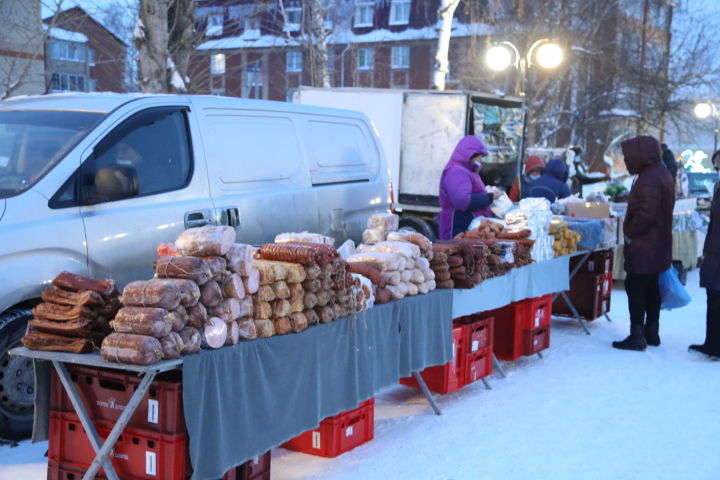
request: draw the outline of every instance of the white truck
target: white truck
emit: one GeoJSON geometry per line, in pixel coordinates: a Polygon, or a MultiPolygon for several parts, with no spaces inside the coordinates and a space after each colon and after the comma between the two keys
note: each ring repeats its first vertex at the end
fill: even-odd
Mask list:
{"type": "Polygon", "coordinates": [[[481,175],[486,184],[499,185],[509,188],[517,172],[518,153],[522,150],[523,106],[521,98],[468,92],[394,89],[299,87],[293,94],[293,103],[357,110],[368,116],[377,129],[387,160],[395,195],[394,210],[401,215],[401,226],[411,227],[431,238],[437,238],[437,229],[434,218],[439,210],[438,195],[440,176],[456,144],[464,135],[479,135],[491,151],[481,175]]]}

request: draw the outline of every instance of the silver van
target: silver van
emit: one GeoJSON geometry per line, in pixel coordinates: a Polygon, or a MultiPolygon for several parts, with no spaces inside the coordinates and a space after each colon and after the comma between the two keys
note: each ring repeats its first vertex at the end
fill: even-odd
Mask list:
{"type": "Polygon", "coordinates": [[[133,280],[151,277],[156,244],[173,241],[183,229],[209,224],[230,225],[236,228],[238,241],[255,244],[270,241],[280,232],[307,230],[333,236],[339,242],[349,238],[359,241],[369,214],[390,209],[389,173],[373,124],[361,113],[275,102],[204,96],[93,94],[62,94],[21,98],[0,102],[0,438],[25,436],[32,422],[33,378],[29,361],[7,355],[7,349],[17,345],[42,290],[62,269],[96,278],[114,278],[120,287],[133,280]]]}

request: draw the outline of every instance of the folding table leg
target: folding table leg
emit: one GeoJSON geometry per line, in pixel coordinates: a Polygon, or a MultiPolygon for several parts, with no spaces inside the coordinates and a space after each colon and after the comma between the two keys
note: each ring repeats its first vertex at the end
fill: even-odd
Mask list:
{"type": "Polygon", "coordinates": [[[490,384],[489,383],[486,378],[483,378],[481,379],[484,385],[487,390],[492,390],[492,388],[490,384]]]}
{"type": "MultiPolygon", "coordinates": [[[[98,456],[102,446],[101,440],[85,407],[78,393],[64,364],[58,361],[51,361],[66,391],[95,452],[98,456]]],[[[114,480],[118,480],[119,478],[107,455],[103,457],[99,457],[106,474],[109,479],[114,480]]]]}
{"type": "Polygon", "coordinates": [[[544,357],[542,353],[543,352],[537,352],[538,357],[541,359],[545,358],[544,357]]]}
{"type": "Polygon", "coordinates": [[[417,372],[412,372],[413,376],[417,382],[426,398],[431,405],[436,415],[441,415],[442,413],[435,401],[425,382],[421,375],[417,372]]]}
{"type": "Polygon", "coordinates": [[[574,305],[569,298],[565,292],[561,292],[560,294],[563,298],[570,309],[572,313],[574,318],[578,321],[586,333],[588,335],[592,335],[591,334],[586,325],[585,322],[579,314],[574,305]]]}
{"type": "Polygon", "coordinates": [[[607,313],[604,315],[606,319],[608,322],[612,322],[611,318],[609,317],[607,313]]]}
{"type": "Polygon", "coordinates": [[[93,479],[100,468],[101,464],[107,459],[110,452],[122,432],[139,405],[140,401],[149,388],[156,375],[156,372],[148,372],[142,379],[140,384],[115,424],[105,442],[83,477],[83,480],[89,480],[93,479]]]}
{"type": "Polygon", "coordinates": [[[492,359],[494,367],[500,374],[502,378],[506,378],[506,373],[494,353],[492,355],[492,359]]]}

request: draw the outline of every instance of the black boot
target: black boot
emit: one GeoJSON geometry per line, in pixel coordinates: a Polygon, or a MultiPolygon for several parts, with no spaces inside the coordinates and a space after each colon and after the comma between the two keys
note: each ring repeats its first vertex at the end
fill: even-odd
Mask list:
{"type": "Polygon", "coordinates": [[[707,360],[716,361],[720,361],[720,352],[716,352],[710,349],[705,343],[701,345],[693,345],[689,346],[688,351],[690,354],[707,360]]]}
{"type": "Polygon", "coordinates": [[[659,322],[648,323],[645,327],[645,336],[646,342],[648,346],[659,346],[661,342],[660,343],[659,330],[659,322]]]}
{"type": "Polygon", "coordinates": [[[643,351],[646,349],[647,343],[645,339],[645,329],[644,325],[631,324],[630,335],[624,341],[616,341],[612,343],[613,348],[628,350],[643,351]]]}

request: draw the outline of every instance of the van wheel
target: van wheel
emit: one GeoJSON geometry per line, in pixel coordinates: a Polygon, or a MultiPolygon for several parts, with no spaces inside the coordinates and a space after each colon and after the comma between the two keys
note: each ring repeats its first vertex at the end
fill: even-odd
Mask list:
{"type": "Polygon", "coordinates": [[[10,356],[8,350],[22,345],[20,341],[26,330],[27,321],[32,317],[31,310],[12,310],[0,315],[0,437],[6,439],[17,440],[29,437],[32,431],[34,408],[34,374],[32,360],[24,357],[10,356]]]}
{"type": "Polygon", "coordinates": [[[399,227],[401,228],[410,229],[422,234],[432,241],[436,241],[437,237],[432,227],[428,222],[421,218],[416,216],[402,216],[399,221],[399,227]]]}

